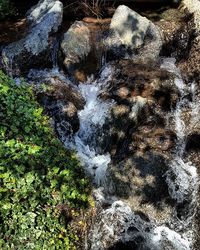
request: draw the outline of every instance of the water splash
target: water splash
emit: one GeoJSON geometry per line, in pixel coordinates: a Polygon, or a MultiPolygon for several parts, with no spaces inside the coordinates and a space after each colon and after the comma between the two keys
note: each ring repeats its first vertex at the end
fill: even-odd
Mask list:
{"type": "Polygon", "coordinates": [[[102,71],[100,78],[94,81],[92,77],[88,79],[87,83],[79,84],[78,88],[80,92],[84,98],[86,102],[84,109],[78,112],[78,115],[80,123],[80,127],[79,131],[75,134],[73,142],[71,140],[70,144],[68,138],[65,142],[65,145],[72,148],[76,150],[79,157],[83,165],[86,170],[94,179],[94,181],[98,186],[103,185],[108,164],[110,163],[111,159],[109,153],[101,155],[98,151],[98,146],[96,142],[95,134],[97,130],[102,128],[106,118],[109,114],[109,110],[113,104],[113,101],[107,102],[103,101],[99,98],[99,94],[106,88],[109,81],[111,80],[113,69],[112,67],[107,65],[102,71]]]}
{"type": "MultiPolygon", "coordinates": [[[[125,244],[131,244],[137,249],[144,249],[159,250],[164,249],[183,250],[187,250],[191,249],[192,241],[192,235],[187,227],[191,221],[195,213],[194,209],[196,205],[196,194],[198,186],[198,179],[196,169],[191,163],[184,161],[185,144],[187,139],[188,129],[182,116],[183,110],[188,107],[191,113],[190,127],[200,120],[196,117],[200,110],[199,105],[199,100],[196,94],[196,88],[194,83],[188,87],[182,79],[179,70],[176,68],[174,59],[168,59],[163,62],[161,67],[166,69],[175,75],[174,82],[180,93],[180,98],[175,110],[172,110],[171,114],[177,136],[177,145],[175,153],[169,169],[166,174],[166,181],[168,185],[170,196],[176,201],[177,205],[181,204],[187,201],[189,203],[187,216],[180,218],[176,216],[175,221],[168,224],[159,225],[157,222],[140,215],[132,210],[126,203],[113,196],[109,197],[105,195],[106,184],[104,187],[105,178],[108,166],[111,161],[109,153],[102,154],[100,146],[96,137],[97,131],[101,130],[103,135],[103,127],[106,121],[109,117],[109,112],[114,102],[102,100],[99,95],[106,91],[113,74],[113,68],[108,65],[104,67],[99,78],[96,81],[92,76],[84,83],[80,83],[76,88],[84,98],[86,103],[83,110],[78,112],[80,127],[78,132],[66,137],[60,130],[60,136],[66,147],[75,150],[81,162],[87,173],[93,177],[94,182],[99,188],[94,190],[94,196],[98,204],[98,216],[89,235],[91,245],[89,249],[94,250],[101,250],[119,243],[125,244]],[[192,100],[187,99],[188,92],[192,94],[192,100]],[[181,223],[182,227],[176,226],[181,223]]],[[[49,79],[58,74],[63,81],[68,81],[65,75],[55,70],[43,72],[39,71],[34,71],[30,72],[30,76],[37,73],[38,81],[43,73],[49,79]]],[[[69,126],[65,123],[64,126],[69,126]]]]}
{"type": "Polygon", "coordinates": [[[123,249],[127,244],[131,245],[132,249],[148,249],[159,250],[163,249],[184,250],[190,250],[190,244],[188,240],[184,238],[179,234],[165,226],[156,226],[156,223],[147,219],[143,218],[138,214],[133,212],[124,202],[120,201],[115,201],[110,208],[103,210],[98,216],[98,223],[95,224],[92,235],[90,235],[92,244],[91,247],[92,250],[96,250],[107,249],[111,245],[116,245],[121,241],[121,248],[118,249],[123,249]]]}
{"type": "Polygon", "coordinates": [[[186,204],[184,208],[188,211],[181,216],[179,216],[179,219],[184,220],[184,226],[182,222],[182,224],[185,228],[191,223],[194,216],[195,215],[197,199],[196,197],[199,183],[198,178],[196,167],[190,162],[186,162],[184,159],[185,147],[186,147],[187,137],[194,127],[199,120],[199,116],[200,106],[198,98],[196,94],[196,87],[194,83],[186,85],[183,80],[180,73],[179,69],[176,67],[174,59],[166,58],[161,66],[161,67],[175,74],[174,82],[178,89],[180,93],[180,100],[177,102],[176,109],[172,111],[172,120],[174,121],[175,129],[177,137],[177,144],[173,159],[171,162],[170,169],[166,173],[166,181],[168,185],[169,189],[169,193],[172,198],[177,202],[177,205],[186,204]],[[187,124],[184,118],[184,113],[190,114],[190,118],[187,124]],[[187,97],[192,95],[192,101],[187,97]]]}

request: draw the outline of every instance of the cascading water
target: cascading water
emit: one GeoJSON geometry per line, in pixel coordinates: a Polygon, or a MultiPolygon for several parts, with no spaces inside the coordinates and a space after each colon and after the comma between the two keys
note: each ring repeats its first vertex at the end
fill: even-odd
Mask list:
{"type": "Polygon", "coordinates": [[[184,156],[188,134],[199,120],[198,116],[200,109],[199,101],[195,93],[195,84],[193,83],[190,85],[186,85],[182,79],[179,70],[176,68],[174,59],[170,58],[171,59],[165,59],[161,67],[175,74],[175,78],[174,82],[179,90],[180,92],[180,99],[177,104],[174,112],[172,112],[172,118],[174,125],[177,137],[177,144],[173,159],[171,162],[171,168],[167,171],[166,176],[166,180],[169,187],[169,193],[173,199],[177,201],[177,207],[183,206],[184,210],[179,216],[177,210],[176,212],[178,217],[180,221],[181,228],[186,228],[186,232],[188,229],[188,227],[194,217],[197,204],[198,178],[196,167],[190,162],[186,162],[184,159],[184,156]],[[184,111],[190,113],[190,117],[188,125],[184,122],[184,111]],[[188,98],[189,95],[193,95],[190,101],[188,98]]]}
{"type": "Polygon", "coordinates": [[[99,154],[99,148],[95,140],[95,134],[96,130],[102,127],[108,114],[109,110],[113,103],[114,102],[104,102],[98,97],[103,89],[111,79],[113,70],[111,66],[107,66],[102,71],[100,79],[94,82],[90,77],[87,82],[79,85],[78,87],[80,91],[86,102],[84,109],[79,112],[78,114],[80,122],[80,128],[69,145],[69,139],[65,140],[65,145],[72,148],[76,150],[82,162],[88,173],[94,177],[95,183],[99,186],[103,183],[107,167],[111,160],[109,153],[105,154],[106,155],[99,154]]]}
{"type": "MultiPolygon", "coordinates": [[[[90,234],[91,249],[106,249],[105,241],[122,242],[126,244],[131,242],[133,249],[173,249],[182,250],[190,249],[190,239],[183,234],[180,234],[165,225],[157,225],[155,221],[146,221],[132,211],[128,205],[114,197],[111,207],[107,209],[103,209],[98,216],[99,218],[90,234]]],[[[79,112],[80,125],[80,129],[74,137],[74,144],[79,156],[89,173],[93,175],[96,183],[100,186],[104,186],[104,177],[108,164],[111,160],[109,155],[98,155],[98,146],[94,141],[96,126],[102,126],[109,109],[112,104],[101,101],[98,97],[99,92],[102,88],[109,81],[108,76],[112,76],[109,68],[105,68],[99,81],[95,82],[91,85],[87,83],[78,85],[80,90],[86,101],[85,109],[79,112]]],[[[175,82],[181,93],[181,98],[174,113],[177,136],[177,152],[171,166],[171,168],[166,175],[166,180],[169,185],[169,191],[173,199],[177,200],[177,203],[184,200],[188,194],[192,194],[192,201],[197,188],[197,177],[195,168],[182,160],[182,156],[184,149],[183,143],[185,139],[184,123],[180,116],[180,110],[182,105],[185,87],[173,62],[173,68],[169,68],[170,71],[177,74],[175,82]],[[174,183],[170,178],[172,171],[174,175],[174,183]]],[[[104,201],[104,192],[100,194],[97,190],[96,198],[97,197],[104,201]]],[[[67,141],[66,145],[69,145],[67,141]]]]}
{"type": "MultiPolygon", "coordinates": [[[[173,217],[168,223],[160,224],[156,221],[150,218],[145,218],[131,209],[127,203],[114,196],[108,197],[106,187],[106,174],[111,158],[109,153],[102,154],[101,145],[96,137],[97,131],[101,131],[102,137],[104,136],[103,125],[110,115],[110,110],[114,102],[102,100],[99,95],[108,89],[110,80],[115,69],[109,65],[105,65],[102,70],[100,77],[96,80],[91,77],[87,82],[79,84],[76,88],[85,100],[85,105],[83,109],[78,112],[80,127],[78,131],[67,136],[60,131],[60,137],[66,147],[75,150],[83,166],[88,174],[93,177],[96,188],[93,193],[98,205],[97,211],[98,215],[94,224],[89,234],[89,244],[86,244],[85,249],[100,250],[107,249],[110,242],[117,247],[112,249],[126,249],[125,246],[129,249],[146,249],[159,250],[163,249],[178,250],[187,250],[191,249],[192,243],[192,235],[189,229],[193,217],[195,212],[196,202],[195,198],[198,186],[198,181],[196,169],[190,162],[185,162],[184,157],[185,148],[188,130],[181,113],[188,106],[191,113],[190,127],[197,122],[197,116],[199,109],[198,100],[195,94],[195,85],[193,84],[188,88],[181,79],[181,75],[172,59],[165,59],[161,67],[176,75],[174,82],[179,90],[180,94],[180,99],[177,104],[176,109],[172,111],[170,117],[177,135],[177,143],[176,150],[169,169],[165,174],[170,196],[175,200],[178,206],[187,202],[187,212],[180,216],[176,209],[173,217]],[[188,93],[192,93],[192,100],[187,100],[188,93]],[[103,207],[106,203],[108,208],[103,207]],[[119,247],[121,243],[124,247],[119,247]]],[[[68,82],[68,79],[61,73],[53,69],[52,72],[30,71],[29,78],[40,78],[45,74],[45,77],[59,76],[63,81],[68,82]]]]}
{"type": "Polygon", "coordinates": [[[186,97],[187,95],[186,91],[187,87],[184,83],[173,59],[165,59],[161,67],[176,75],[174,82],[179,90],[181,95],[180,100],[177,104],[175,111],[172,110],[174,124],[177,136],[177,145],[173,160],[172,160],[170,169],[166,172],[166,181],[169,187],[169,193],[173,199],[177,201],[177,205],[187,202],[188,206],[186,215],[178,217],[176,212],[176,216],[173,217],[169,225],[159,225],[154,221],[146,221],[132,211],[128,205],[121,201],[114,201],[110,208],[102,211],[98,216],[100,218],[94,227],[90,236],[91,238],[91,249],[107,249],[105,242],[116,242],[116,248],[112,249],[121,249],[120,242],[124,243],[123,247],[128,246],[127,249],[170,249],[185,250],[191,249],[192,245],[192,234],[189,226],[195,213],[196,201],[196,195],[198,187],[198,179],[196,169],[190,162],[184,162],[183,156],[185,149],[187,134],[185,123],[181,116],[183,107],[188,104],[192,113],[191,125],[195,123],[197,118],[196,118],[199,111],[199,106],[194,93],[194,85],[191,85],[191,89],[193,97],[191,102],[189,102],[186,97]]]}
{"type": "Polygon", "coordinates": [[[59,39],[56,38],[58,37],[55,37],[52,42],[53,43],[52,46],[51,55],[53,67],[53,69],[58,69],[58,59],[59,43],[59,39]]]}

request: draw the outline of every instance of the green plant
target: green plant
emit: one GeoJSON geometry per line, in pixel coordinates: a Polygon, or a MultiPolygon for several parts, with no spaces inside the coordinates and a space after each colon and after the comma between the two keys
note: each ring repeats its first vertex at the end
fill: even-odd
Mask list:
{"type": "Polygon", "coordinates": [[[15,15],[16,13],[16,9],[13,4],[10,0],[0,0],[0,20],[1,20],[8,16],[15,15]]]}
{"type": "Polygon", "coordinates": [[[84,176],[84,174],[74,154],[66,151],[60,141],[56,138],[52,129],[49,124],[49,118],[43,115],[43,110],[36,101],[31,87],[22,82],[19,86],[2,72],[0,70],[0,249],[75,249],[78,237],[72,230],[70,226],[70,221],[73,220],[72,208],[78,211],[88,205],[90,189],[88,180],[84,176]]]}

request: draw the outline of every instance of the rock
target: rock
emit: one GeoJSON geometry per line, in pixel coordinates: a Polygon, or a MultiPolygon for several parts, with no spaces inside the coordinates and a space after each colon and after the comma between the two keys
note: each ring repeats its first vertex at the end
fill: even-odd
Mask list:
{"type": "Polygon", "coordinates": [[[110,153],[113,160],[122,161],[129,155],[139,152],[143,153],[148,152],[149,149],[161,154],[165,152],[166,157],[169,157],[171,152],[175,144],[175,136],[173,132],[169,130],[166,124],[166,117],[172,109],[170,108],[175,108],[177,102],[179,98],[179,92],[174,82],[174,75],[159,67],[159,65],[154,66],[145,64],[135,64],[130,60],[121,60],[118,62],[113,62],[112,66],[116,69],[109,86],[102,94],[102,98],[107,99],[105,100],[111,99],[115,101],[115,104],[111,107],[110,116],[104,127],[104,140],[99,138],[105,151],[110,153]]]}
{"type": "Polygon", "coordinates": [[[143,63],[151,63],[155,62],[159,59],[159,55],[163,44],[162,39],[161,33],[159,29],[156,25],[151,22],[145,36],[144,45],[137,50],[135,55],[132,56],[133,61],[137,62],[139,61],[143,63]]]}
{"type": "Polygon", "coordinates": [[[78,110],[84,109],[85,101],[77,89],[66,77],[66,76],[61,73],[53,71],[49,71],[45,70],[46,71],[31,70],[28,75],[30,83],[39,83],[37,84],[43,83],[47,85],[47,89],[43,91],[40,90],[40,86],[37,91],[37,95],[40,102],[45,108],[46,112],[52,117],[53,117],[55,129],[57,132],[61,140],[65,139],[70,135],[78,131],[79,125],[78,110]]]}
{"type": "Polygon", "coordinates": [[[31,70],[28,75],[29,82],[33,84],[35,83],[42,84],[40,83],[44,83],[49,86],[48,87],[47,91],[44,93],[55,100],[64,102],[68,103],[69,102],[73,103],[77,110],[82,110],[85,104],[85,101],[75,86],[67,79],[65,75],[59,72],[55,71],[56,72],[49,70],[31,70]]]}
{"type": "Polygon", "coordinates": [[[150,21],[146,18],[141,16],[137,13],[129,8],[123,5],[122,5],[117,8],[113,17],[112,18],[110,26],[111,37],[113,37],[113,39],[111,39],[112,44],[109,45],[112,46],[119,46],[124,45],[133,49],[140,47],[143,44],[146,33],[149,26],[150,21]]]}
{"type": "Polygon", "coordinates": [[[200,2],[197,0],[183,0],[182,3],[182,7],[190,14],[190,18],[188,21],[189,26],[188,28],[188,32],[190,35],[190,42],[189,51],[185,60],[179,64],[180,67],[183,73],[189,76],[190,81],[191,81],[195,80],[199,85],[200,83],[200,78],[199,74],[200,68],[200,59],[199,55],[200,49],[200,2]]]}
{"type": "Polygon", "coordinates": [[[193,27],[195,31],[196,35],[200,35],[200,4],[199,0],[183,0],[182,3],[183,7],[186,8],[189,13],[193,14],[193,17],[194,27],[193,27]]]}
{"type": "Polygon", "coordinates": [[[168,219],[172,211],[172,207],[170,206],[169,201],[171,200],[168,191],[168,187],[165,180],[164,174],[168,168],[167,165],[167,161],[162,154],[156,154],[152,152],[154,151],[150,151],[145,154],[134,154],[127,157],[122,161],[118,162],[114,162],[109,165],[107,175],[107,187],[109,191],[109,195],[114,194],[126,201],[126,205],[127,204],[135,211],[140,211],[148,215],[152,218],[162,223],[168,219]]]}
{"type": "Polygon", "coordinates": [[[79,129],[80,124],[79,121],[77,110],[74,104],[70,102],[59,101],[54,99],[47,95],[44,95],[40,97],[40,103],[44,105],[45,109],[49,116],[53,118],[55,130],[62,141],[67,139],[67,137],[72,135],[72,134],[77,132],[79,129]]]}
{"type": "Polygon", "coordinates": [[[109,34],[105,41],[106,50],[110,53],[110,57],[125,58],[129,58],[136,59],[140,58],[144,60],[148,59],[152,60],[157,59],[162,45],[161,35],[158,28],[150,21],[147,18],[140,15],[138,13],[123,5],[120,5],[116,10],[114,15],[111,21],[109,34]]]}
{"type": "Polygon", "coordinates": [[[99,211],[93,220],[89,234],[90,248],[92,250],[101,250],[105,249],[109,250],[126,249],[147,249],[146,247],[144,248],[145,240],[143,236],[147,234],[153,227],[149,220],[148,216],[142,214],[138,212],[134,213],[129,206],[125,203],[121,201],[114,201],[111,206],[106,209],[99,211]]]}
{"type": "Polygon", "coordinates": [[[51,52],[52,46],[53,46],[51,37],[58,29],[62,21],[63,6],[61,2],[57,0],[41,0],[38,4],[31,9],[28,14],[27,19],[29,22],[29,29],[25,37],[19,41],[10,44],[3,49],[1,57],[1,62],[6,70],[14,76],[27,73],[30,68],[37,68],[50,66],[52,65],[51,52]]]}
{"type": "Polygon", "coordinates": [[[199,58],[200,50],[200,36],[198,36],[191,42],[191,46],[188,57],[184,62],[180,63],[180,67],[183,73],[188,75],[187,76],[189,77],[190,81],[194,81],[195,80],[200,86],[200,73],[199,75],[200,69],[200,56],[199,58]]]}
{"type": "Polygon", "coordinates": [[[69,102],[73,103],[75,107],[79,110],[83,109],[85,102],[83,98],[79,92],[74,88],[68,84],[62,82],[59,78],[54,78],[55,82],[52,86],[52,88],[49,92],[49,95],[53,97],[53,98],[57,100],[61,100],[65,102],[69,102]]]}
{"type": "Polygon", "coordinates": [[[133,105],[138,97],[137,96],[143,97],[139,98],[142,102],[142,98],[146,98],[145,102],[151,104],[155,103],[160,105],[163,110],[170,110],[172,105],[174,108],[179,95],[177,87],[174,84],[174,76],[170,73],[163,69],[159,69],[159,65],[154,66],[147,64],[140,64],[134,63],[130,60],[120,60],[117,64],[113,63],[117,69],[112,81],[115,83],[110,87],[109,92],[105,93],[112,98],[119,104],[126,102],[129,105],[133,105]]]}
{"type": "Polygon", "coordinates": [[[97,19],[88,18],[84,18],[83,21],[76,21],[69,29],[65,34],[61,44],[61,48],[64,55],[64,65],[71,77],[73,77],[76,82],[82,82],[86,81],[88,75],[94,74],[98,72],[98,71],[102,65],[103,58],[105,53],[102,40],[104,30],[107,30],[109,25],[109,20],[101,21],[97,19]]]}
{"type": "Polygon", "coordinates": [[[90,31],[88,27],[87,28],[87,24],[81,21],[77,21],[73,24],[72,24],[68,31],[64,34],[64,36],[63,40],[61,44],[61,47],[65,57],[64,62],[65,67],[69,70],[74,66],[82,61],[87,57],[91,50],[90,35],[90,31]]]}

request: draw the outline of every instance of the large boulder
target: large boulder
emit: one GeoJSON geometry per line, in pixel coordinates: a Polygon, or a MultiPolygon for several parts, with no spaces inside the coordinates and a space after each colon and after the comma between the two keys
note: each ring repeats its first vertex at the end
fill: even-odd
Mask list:
{"type": "Polygon", "coordinates": [[[51,50],[52,52],[53,43],[52,34],[56,33],[62,21],[63,9],[62,3],[58,0],[41,0],[38,4],[31,9],[28,13],[27,19],[29,23],[29,29],[25,37],[19,41],[12,43],[7,46],[2,50],[1,61],[2,64],[9,74],[16,75],[27,73],[30,68],[45,67],[52,65],[51,50]]]}
{"type": "Polygon", "coordinates": [[[116,46],[124,45],[129,47],[132,48],[136,48],[140,47],[143,43],[144,41],[145,35],[149,26],[150,22],[148,19],[140,15],[134,11],[127,7],[123,5],[122,5],[117,8],[113,17],[112,18],[110,26],[111,38],[111,45],[116,46]]]}
{"type": "Polygon", "coordinates": [[[73,67],[74,66],[82,61],[87,57],[91,50],[91,45],[90,41],[91,39],[90,35],[90,31],[86,23],[85,23],[81,21],[77,21],[73,24],[72,24],[68,31],[64,34],[64,36],[63,40],[61,44],[61,47],[65,57],[64,62],[65,67],[70,71],[73,67]]]}
{"type": "Polygon", "coordinates": [[[163,222],[169,218],[171,212],[171,207],[169,203],[171,199],[168,192],[168,187],[165,181],[165,177],[164,175],[168,168],[165,158],[160,154],[153,153],[153,151],[150,151],[144,154],[139,154],[135,153],[126,158],[122,161],[118,162],[114,162],[109,165],[107,173],[107,190],[109,190],[109,195],[114,194],[127,202],[131,208],[135,211],[139,210],[146,214],[150,215],[150,217],[160,222],[163,222]]]}
{"type": "Polygon", "coordinates": [[[140,15],[126,6],[120,5],[116,10],[114,15],[111,21],[109,34],[105,41],[106,49],[111,58],[131,58],[135,60],[141,59],[143,61],[150,59],[151,60],[156,60],[160,52],[161,47],[162,43],[161,35],[157,26],[156,26],[149,20],[147,18],[140,15]]]}

